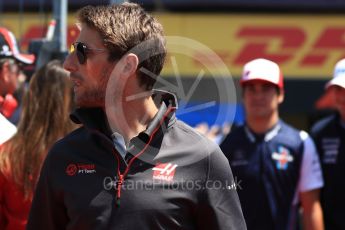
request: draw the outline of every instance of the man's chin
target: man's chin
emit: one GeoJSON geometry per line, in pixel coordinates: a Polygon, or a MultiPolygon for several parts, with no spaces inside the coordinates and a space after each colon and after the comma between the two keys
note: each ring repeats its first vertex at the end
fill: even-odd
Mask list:
{"type": "Polygon", "coordinates": [[[76,107],[81,108],[91,108],[100,107],[104,107],[104,103],[100,102],[92,101],[80,100],[76,99],[75,101],[76,107]]]}
{"type": "Polygon", "coordinates": [[[260,120],[264,119],[268,119],[270,117],[270,113],[269,113],[266,111],[259,111],[261,110],[257,111],[251,113],[253,117],[257,118],[255,119],[260,119],[260,120]]]}

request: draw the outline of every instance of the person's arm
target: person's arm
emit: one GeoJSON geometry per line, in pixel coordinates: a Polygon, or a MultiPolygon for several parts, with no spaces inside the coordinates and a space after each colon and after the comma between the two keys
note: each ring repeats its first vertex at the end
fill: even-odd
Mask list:
{"type": "Polygon", "coordinates": [[[305,192],[302,192],[300,195],[301,202],[303,210],[303,225],[305,230],[323,230],[324,228],[323,219],[323,215],[320,202],[319,199],[320,189],[317,189],[309,191],[305,192]]]}
{"type": "Polygon", "coordinates": [[[67,222],[68,220],[65,208],[63,202],[61,193],[60,196],[54,189],[54,177],[50,175],[54,172],[59,172],[59,170],[54,169],[54,162],[56,162],[52,159],[52,154],[48,154],[48,156],[43,165],[38,183],[36,189],[33,201],[30,212],[27,226],[27,230],[55,230],[66,229],[67,222]]]}
{"type": "Polygon", "coordinates": [[[226,158],[219,148],[217,147],[216,151],[211,154],[208,158],[207,173],[207,179],[204,185],[204,189],[201,191],[201,200],[197,212],[197,229],[212,229],[216,230],[221,229],[225,230],[232,229],[241,230],[246,228],[246,226],[236,189],[236,183],[238,183],[233,177],[228,160],[226,158]]]}
{"type": "Polygon", "coordinates": [[[299,195],[303,210],[303,221],[304,229],[309,230],[319,230],[324,229],[323,214],[320,202],[320,190],[323,186],[323,181],[321,169],[319,160],[315,145],[313,141],[306,132],[302,132],[301,136],[304,142],[304,149],[302,162],[300,179],[299,184],[299,195]]]}

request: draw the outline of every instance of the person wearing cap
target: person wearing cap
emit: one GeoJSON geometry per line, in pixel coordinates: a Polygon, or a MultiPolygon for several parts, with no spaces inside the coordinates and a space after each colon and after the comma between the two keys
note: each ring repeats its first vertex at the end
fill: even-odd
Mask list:
{"type": "Polygon", "coordinates": [[[0,145],[13,136],[16,131],[16,127],[8,121],[11,116],[15,110],[18,104],[13,94],[17,88],[18,84],[18,78],[21,74],[20,65],[23,64],[32,64],[35,59],[34,55],[23,54],[19,52],[16,40],[12,32],[7,29],[3,27],[0,27],[0,131],[0,145]]]}
{"type": "Polygon", "coordinates": [[[319,200],[319,191],[323,184],[320,166],[314,143],[306,132],[295,129],[280,119],[278,106],[284,101],[284,93],[283,76],[278,65],[270,60],[262,59],[256,59],[245,64],[240,82],[245,112],[245,123],[230,132],[220,146],[229,161],[238,185],[238,192],[248,229],[296,229],[299,216],[299,202],[303,209],[303,219],[304,229],[323,229],[323,223],[322,212],[319,200]]]}
{"type": "Polygon", "coordinates": [[[344,196],[345,192],[345,182],[344,178],[345,172],[345,59],[342,59],[335,65],[333,77],[326,85],[326,90],[331,92],[334,98],[334,102],[336,109],[336,113],[324,118],[312,126],[311,134],[315,142],[318,151],[323,172],[323,176],[325,184],[321,191],[321,204],[324,212],[325,228],[335,230],[345,229],[345,223],[344,219],[345,215],[345,200],[344,196]]]}

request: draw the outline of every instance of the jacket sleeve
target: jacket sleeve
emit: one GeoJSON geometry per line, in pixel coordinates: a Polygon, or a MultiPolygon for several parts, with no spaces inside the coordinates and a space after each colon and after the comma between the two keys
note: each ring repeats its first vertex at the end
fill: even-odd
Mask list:
{"type": "Polygon", "coordinates": [[[49,153],[44,163],[42,168],[40,177],[37,185],[30,212],[27,226],[27,230],[43,230],[47,229],[51,230],[66,229],[67,222],[68,220],[64,205],[63,199],[63,195],[58,192],[54,185],[54,177],[52,175],[54,171],[53,165],[52,153],[49,153]]]}
{"type": "Polygon", "coordinates": [[[321,189],[324,184],[320,162],[319,158],[314,142],[307,132],[301,131],[300,135],[303,141],[304,148],[303,151],[303,157],[302,162],[299,182],[298,187],[299,192],[305,192],[310,191],[316,189],[321,189]]]}
{"type": "Polygon", "coordinates": [[[216,230],[218,229],[227,230],[232,229],[241,230],[246,229],[246,226],[236,189],[238,189],[239,182],[234,179],[230,167],[229,162],[219,148],[217,147],[215,151],[209,155],[207,162],[207,176],[201,196],[200,206],[198,207],[197,216],[198,229],[212,229],[216,230]]]}

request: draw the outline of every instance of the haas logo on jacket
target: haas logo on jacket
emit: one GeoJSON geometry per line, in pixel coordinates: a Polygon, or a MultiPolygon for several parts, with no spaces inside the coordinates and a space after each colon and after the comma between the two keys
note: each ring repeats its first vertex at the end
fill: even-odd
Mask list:
{"type": "Polygon", "coordinates": [[[69,176],[73,176],[77,173],[77,169],[78,170],[76,165],[74,164],[69,164],[66,169],[66,174],[69,176]]]}
{"type": "Polygon", "coordinates": [[[94,164],[80,164],[82,163],[74,164],[72,163],[67,166],[65,171],[68,176],[73,176],[77,174],[91,174],[96,173],[95,166],[94,164]]]}
{"type": "Polygon", "coordinates": [[[152,167],[153,173],[153,179],[161,180],[166,181],[172,181],[175,173],[175,169],[176,169],[178,165],[177,164],[165,163],[157,163],[155,167],[153,169],[152,167]]]}
{"type": "Polygon", "coordinates": [[[272,155],[272,159],[276,161],[276,165],[277,169],[282,170],[286,170],[288,166],[288,163],[293,161],[293,157],[288,149],[283,147],[284,146],[279,146],[278,148],[278,152],[274,152],[272,155]]]}

